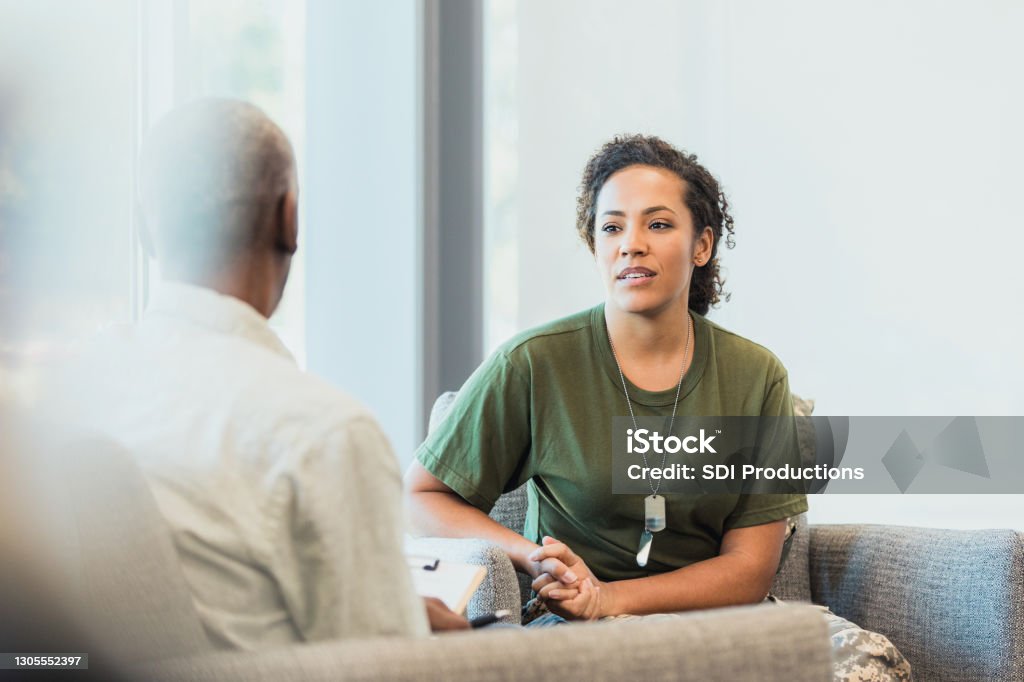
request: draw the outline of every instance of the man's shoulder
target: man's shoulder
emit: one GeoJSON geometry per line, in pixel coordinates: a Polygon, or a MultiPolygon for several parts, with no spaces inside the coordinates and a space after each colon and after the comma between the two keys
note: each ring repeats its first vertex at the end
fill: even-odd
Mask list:
{"type": "Polygon", "coordinates": [[[153,339],[154,335],[164,331],[177,332],[177,327],[143,330],[143,338],[128,336],[122,349],[135,348],[137,353],[127,352],[136,368],[148,363],[163,365],[160,370],[149,374],[144,386],[156,395],[163,394],[159,402],[167,407],[191,416],[183,416],[178,423],[187,424],[193,421],[232,434],[232,439],[239,443],[239,456],[269,465],[274,461],[297,460],[323,450],[325,445],[347,437],[351,430],[367,423],[376,424],[369,410],[354,397],[325,380],[300,368],[292,358],[245,338],[224,334],[189,331],[176,338],[153,339]]]}
{"type": "Polygon", "coordinates": [[[240,412],[244,414],[261,414],[266,423],[297,432],[305,441],[341,436],[354,429],[377,429],[377,423],[369,409],[352,395],[336,387],[322,378],[304,371],[291,363],[279,363],[274,368],[254,376],[252,385],[242,388],[240,412]],[[245,407],[259,407],[251,411],[245,407]],[[249,401],[255,404],[244,406],[249,401]]]}
{"type": "Polygon", "coordinates": [[[356,429],[365,430],[370,429],[379,431],[378,423],[368,407],[354,396],[332,385],[322,378],[300,371],[295,386],[297,402],[293,409],[303,419],[313,419],[322,431],[329,434],[356,429]]]}

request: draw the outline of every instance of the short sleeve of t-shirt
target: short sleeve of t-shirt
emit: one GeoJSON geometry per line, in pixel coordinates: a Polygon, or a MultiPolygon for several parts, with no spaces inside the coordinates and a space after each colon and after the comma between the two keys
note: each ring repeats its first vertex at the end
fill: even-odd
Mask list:
{"type": "Polygon", "coordinates": [[[502,493],[514,490],[531,477],[528,455],[531,447],[530,387],[523,370],[515,367],[505,352],[498,351],[475,371],[461,389],[448,414],[417,450],[416,459],[432,474],[475,507],[488,513],[502,493]]]}
{"type": "MultiPolygon", "coordinates": [[[[740,495],[736,505],[723,524],[723,530],[752,526],[772,522],[805,512],[809,509],[805,494],[774,494],[750,494],[740,495]]],[[[765,420],[773,432],[769,436],[773,442],[772,446],[788,453],[798,453],[798,445],[792,402],[787,376],[781,366],[778,370],[779,376],[773,379],[766,393],[761,412],[762,417],[783,417],[783,419],[775,419],[765,420]]]]}

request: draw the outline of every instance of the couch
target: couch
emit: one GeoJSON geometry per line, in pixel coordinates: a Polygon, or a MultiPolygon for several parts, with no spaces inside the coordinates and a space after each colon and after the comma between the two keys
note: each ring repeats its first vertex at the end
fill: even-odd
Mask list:
{"type": "MultiPolygon", "coordinates": [[[[771,591],[784,601],[825,605],[838,615],[870,630],[885,634],[909,660],[916,680],[950,682],[1024,681],[1024,533],[1008,530],[946,530],[878,525],[809,525],[805,515],[801,515],[771,591]]],[[[529,595],[529,581],[516,575],[507,557],[497,548],[480,541],[423,538],[416,541],[417,552],[491,564],[492,583],[476,594],[469,608],[473,613],[518,607],[529,595]]],[[[526,509],[525,486],[502,496],[490,515],[508,528],[522,532],[526,509]]],[[[443,418],[456,394],[447,393],[438,398],[431,415],[431,429],[443,418]]],[[[795,637],[786,646],[799,645],[795,637]]]]}
{"type": "MultiPolygon", "coordinates": [[[[819,610],[811,606],[751,606],[695,612],[669,622],[580,625],[539,631],[500,630],[471,632],[420,639],[384,637],[310,643],[256,652],[214,651],[202,629],[165,523],[141,474],[129,455],[106,441],[47,430],[26,436],[0,417],[0,461],[8,466],[0,486],[21,512],[23,534],[48,551],[46,558],[11,552],[5,537],[4,576],[29,576],[44,587],[50,604],[30,601],[37,614],[46,613],[49,631],[81,631],[87,635],[91,677],[102,679],[213,680],[449,680],[585,679],[595,682],[630,679],[665,680],[831,680],[831,661],[826,626],[819,610]]],[[[948,531],[876,526],[809,526],[802,518],[773,589],[784,600],[826,604],[836,613],[889,636],[911,660],[917,680],[1022,680],[1024,627],[1024,552],[1021,534],[1010,531],[948,531]]],[[[525,595],[509,560],[499,549],[480,540],[420,539],[420,550],[488,565],[488,579],[471,601],[469,616],[518,606],[525,595]]],[[[492,513],[507,525],[521,524],[525,506],[521,490],[505,496],[492,513]]],[[[5,623],[28,618],[5,601],[0,607],[5,623]]],[[[44,638],[47,650],[60,650],[61,641],[44,638]]]]}
{"type": "MultiPolygon", "coordinates": [[[[42,651],[72,651],[89,653],[89,673],[71,673],[84,679],[308,681],[329,680],[545,680],[586,679],[590,682],[633,680],[782,680],[823,682],[830,679],[830,652],[824,620],[814,607],[786,608],[759,606],[695,613],[670,623],[591,625],[535,631],[499,628],[424,638],[381,637],[308,643],[258,651],[215,651],[203,631],[166,525],[139,469],[127,453],[100,439],[64,434],[52,427],[31,434],[0,416],[0,500],[19,510],[18,539],[1,533],[0,582],[6,594],[25,592],[25,599],[0,602],[0,618],[9,625],[43,619],[30,639],[42,651]],[[68,638],[64,631],[83,635],[68,638]]],[[[506,556],[488,549],[485,542],[462,542],[460,550],[494,564],[490,583],[479,592],[473,608],[487,610],[501,592],[503,579],[516,583],[506,556]]],[[[0,532],[16,525],[1,523],[0,532]]]]}

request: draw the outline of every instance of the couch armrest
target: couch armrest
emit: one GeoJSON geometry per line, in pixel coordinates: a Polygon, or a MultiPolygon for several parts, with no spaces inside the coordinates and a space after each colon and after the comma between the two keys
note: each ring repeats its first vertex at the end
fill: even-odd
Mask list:
{"type": "Polygon", "coordinates": [[[398,682],[429,680],[465,680],[582,679],[591,682],[621,682],[625,680],[699,680],[825,682],[832,680],[831,650],[822,612],[810,606],[761,605],[690,613],[678,619],[629,623],[599,623],[535,629],[514,628],[460,633],[420,639],[380,638],[319,643],[258,652],[222,652],[186,659],[172,659],[135,670],[137,679],[213,681],[238,680],[277,682],[284,680],[391,680],[398,682]]]}
{"type": "Polygon", "coordinates": [[[508,610],[513,614],[503,620],[509,623],[519,624],[521,620],[521,607],[519,587],[516,572],[507,554],[499,547],[484,540],[452,538],[422,537],[406,539],[406,551],[414,554],[434,557],[447,561],[483,565],[487,570],[486,576],[467,606],[467,616],[471,618],[504,609],[508,610]]]}
{"type": "Polygon", "coordinates": [[[813,600],[865,628],[887,635],[913,665],[915,678],[931,680],[1024,680],[1024,534],[1008,530],[963,531],[868,525],[811,526],[810,545],[811,588],[813,600]]]}

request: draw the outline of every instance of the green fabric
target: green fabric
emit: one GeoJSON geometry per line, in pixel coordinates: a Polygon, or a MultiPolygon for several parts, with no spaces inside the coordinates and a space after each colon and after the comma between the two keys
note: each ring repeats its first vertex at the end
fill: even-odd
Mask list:
{"type": "MultiPolygon", "coordinates": [[[[656,535],[647,568],[638,568],[635,557],[643,523],[644,495],[612,495],[610,435],[613,416],[629,415],[604,323],[604,309],[601,305],[514,337],[481,365],[465,383],[449,413],[417,451],[417,458],[431,473],[472,504],[487,513],[501,494],[530,481],[526,537],[535,541],[548,534],[569,544],[601,580],[629,579],[664,572],[716,556],[725,530],[778,520],[808,510],[805,495],[666,495],[668,527],[656,535]]],[[[692,313],[695,324],[694,355],[680,392],[679,414],[699,416],[792,415],[792,405],[785,368],[771,352],[692,313]]],[[[676,389],[654,393],[628,384],[637,415],[670,415],[676,389]]]]}

